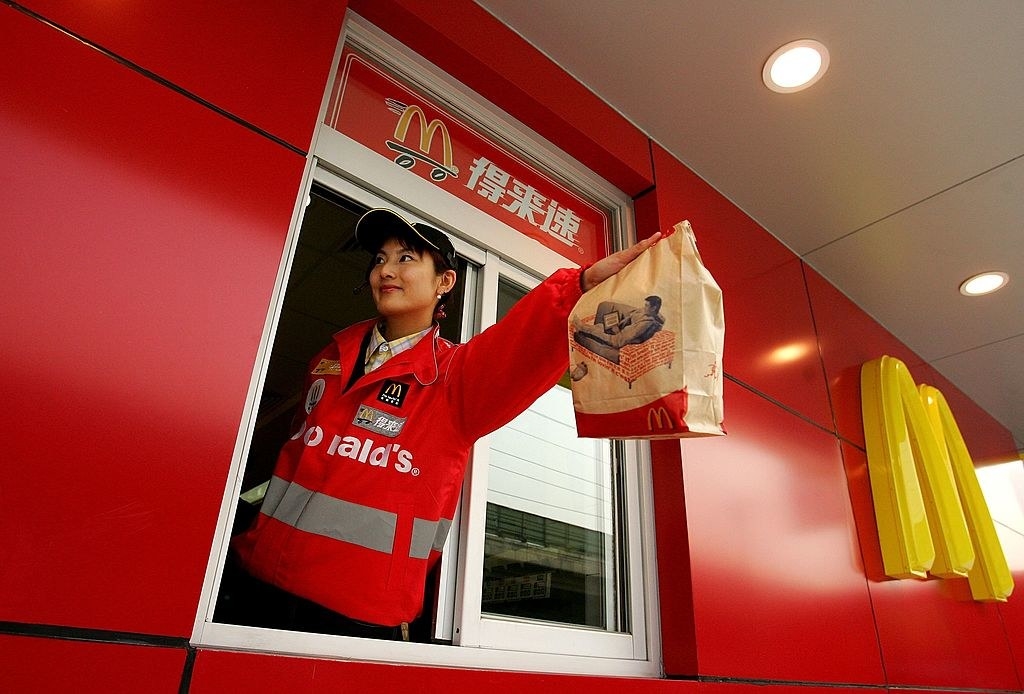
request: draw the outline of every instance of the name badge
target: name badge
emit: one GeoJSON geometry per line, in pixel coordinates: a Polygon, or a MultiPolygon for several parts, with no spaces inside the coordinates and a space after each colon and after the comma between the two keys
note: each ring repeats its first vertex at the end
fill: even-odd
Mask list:
{"type": "Polygon", "coordinates": [[[360,405],[353,423],[357,426],[388,437],[395,437],[399,435],[403,428],[407,418],[401,418],[366,405],[360,405]]]}
{"type": "Polygon", "coordinates": [[[341,372],[339,360],[321,359],[319,363],[314,368],[311,373],[314,375],[339,375],[341,372]]]}
{"type": "Polygon", "coordinates": [[[378,395],[378,400],[387,404],[397,407],[401,407],[408,392],[409,387],[407,384],[391,380],[387,380],[382,386],[378,395]]]}

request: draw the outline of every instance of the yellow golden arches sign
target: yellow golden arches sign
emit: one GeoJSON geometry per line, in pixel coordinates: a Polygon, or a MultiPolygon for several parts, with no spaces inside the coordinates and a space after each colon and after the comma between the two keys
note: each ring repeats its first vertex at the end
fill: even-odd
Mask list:
{"type": "Polygon", "coordinates": [[[419,159],[436,167],[430,176],[435,180],[444,180],[448,175],[457,176],[459,171],[453,161],[453,147],[451,137],[445,124],[439,119],[428,120],[422,108],[417,105],[407,105],[394,102],[395,107],[402,107],[401,114],[394,131],[395,138],[401,143],[405,144],[411,123],[416,120],[419,126],[419,151],[412,150],[391,141],[386,142],[389,147],[412,159],[397,159],[396,162],[408,169],[419,159]],[[442,144],[442,158],[440,162],[430,157],[433,140],[440,133],[442,144]]]}
{"type": "Polygon", "coordinates": [[[928,574],[941,577],[967,577],[975,601],[1005,601],[1013,590],[1013,581],[971,459],[953,415],[940,391],[928,385],[916,386],[906,366],[897,359],[887,356],[865,363],[861,370],[862,404],[869,473],[885,573],[894,578],[924,577],[928,574]]]}

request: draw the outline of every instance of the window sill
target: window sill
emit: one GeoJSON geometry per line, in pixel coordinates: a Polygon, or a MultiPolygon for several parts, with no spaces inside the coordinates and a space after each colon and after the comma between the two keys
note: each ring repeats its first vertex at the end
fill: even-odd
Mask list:
{"type": "Polygon", "coordinates": [[[510,670],[509,664],[514,662],[518,671],[548,673],[636,677],[661,677],[660,664],[648,661],[549,654],[483,647],[473,648],[435,644],[403,643],[365,639],[351,637],[265,629],[207,622],[198,629],[192,641],[193,646],[286,655],[383,663],[493,670],[510,670]]]}

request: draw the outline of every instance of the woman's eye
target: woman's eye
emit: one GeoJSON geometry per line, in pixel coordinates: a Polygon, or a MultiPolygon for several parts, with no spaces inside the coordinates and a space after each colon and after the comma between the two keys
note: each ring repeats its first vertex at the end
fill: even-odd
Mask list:
{"type": "Polygon", "coordinates": [[[414,260],[415,260],[415,256],[411,254],[405,253],[400,256],[400,262],[408,262],[414,260]]]}

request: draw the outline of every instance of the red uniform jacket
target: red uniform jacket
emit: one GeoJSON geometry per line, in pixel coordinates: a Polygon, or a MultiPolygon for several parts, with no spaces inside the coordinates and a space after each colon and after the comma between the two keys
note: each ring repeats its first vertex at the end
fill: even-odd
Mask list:
{"type": "Polygon", "coordinates": [[[380,368],[358,378],[346,391],[355,364],[362,364],[361,346],[374,321],[359,323],[336,334],[333,342],[312,360],[306,386],[305,421],[281,450],[261,511],[253,526],[234,540],[234,547],[247,570],[258,578],[354,619],[391,627],[414,619],[421,612],[425,577],[438,558],[454,514],[471,446],[477,439],[511,421],[560,378],[568,367],[567,316],[580,297],[579,270],[559,270],[515,305],[505,318],[461,346],[440,338],[436,327],[411,349],[392,358],[380,368]]]}

